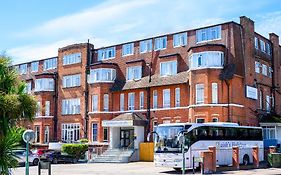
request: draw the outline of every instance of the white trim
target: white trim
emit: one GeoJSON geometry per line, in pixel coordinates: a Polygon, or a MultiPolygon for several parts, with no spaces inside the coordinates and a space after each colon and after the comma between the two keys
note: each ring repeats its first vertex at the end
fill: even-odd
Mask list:
{"type": "Polygon", "coordinates": [[[36,116],[35,119],[38,118],[54,118],[54,116],[36,116]]]}
{"type": "MultiPolygon", "coordinates": [[[[197,104],[199,105],[192,105],[179,107],[163,108],[158,108],[152,109],[151,107],[150,111],[156,111],[171,110],[186,109],[198,107],[226,107],[228,106],[228,104],[197,104]]],[[[148,110],[146,109],[142,109],[140,110],[135,110],[119,111],[102,111],[88,112],[88,114],[99,114],[106,113],[104,114],[120,113],[124,113],[141,112],[145,112],[148,110]]],[[[230,103],[229,106],[236,107],[238,107],[243,108],[244,106],[245,105],[235,104],[232,103],[231,105],[230,103]]]]}
{"type": "Polygon", "coordinates": [[[189,71],[196,70],[209,69],[223,69],[223,67],[221,66],[217,66],[219,67],[202,67],[194,68],[190,68],[189,71]]]}

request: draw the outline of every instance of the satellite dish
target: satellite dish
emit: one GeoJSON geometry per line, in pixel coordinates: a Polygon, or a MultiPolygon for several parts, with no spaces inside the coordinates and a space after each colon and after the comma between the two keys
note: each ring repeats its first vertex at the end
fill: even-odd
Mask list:
{"type": "Polygon", "coordinates": [[[220,79],[223,80],[231,80],[233,78],[235,70],[235,64],[226,64],[223,69],[220,75],[219,76],[220,79]]]}
{"type": "Polygon", "coordinates": [[[34,142],[35,136],[35,132],[32,130],[27,130],[23,133],[22,137],[24,141],[24,142],[29,143],[34,142]]]}

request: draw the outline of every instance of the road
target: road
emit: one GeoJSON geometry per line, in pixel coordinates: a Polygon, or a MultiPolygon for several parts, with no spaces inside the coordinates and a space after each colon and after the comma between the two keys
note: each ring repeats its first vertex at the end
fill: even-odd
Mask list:
{"type": "MultiPolygon", "coordinates": [[[[135,163],[121,164],[98,163],[94,164],[62,164],[52,165],[52,175],[159,175],[178,174],[182,174],[178,172],[172,170],[174,169],[159,167],[155,167],[152,162],[133,162],[135,163]]],[[[230,171],[219,172],[215,174],[224,174],[247,175],[276,175],[281,174],[281,169],[270,168],[268,169],[254,169],[250,170],[230,171]]],[[[13,175],[25,175],[25,167],[21,167],[13,170],[13,175]]],[[[30,175],[37,175],[37,167],[33,166],[34,167],[30,167],[30,175]]],[[[47,171],[42,169],[42,175],[47,175],[47,171]]],[[[186,175],[187,174],[192,174],[192,171],[187,171],[186,175]]],[[[196,172],[196,174],[200,174],[200,172],[196,172]]]]}

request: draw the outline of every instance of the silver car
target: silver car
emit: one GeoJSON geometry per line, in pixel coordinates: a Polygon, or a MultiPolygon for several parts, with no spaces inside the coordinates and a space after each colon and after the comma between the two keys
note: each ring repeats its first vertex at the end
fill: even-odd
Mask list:
{"type": "MultiPolygon", "coordinates": [[[[25,164],[26,160],[26,150],[15,150],[14,152],[17,157],[17,159],[20,165],[23,164],[25,164]]],[[[39,157],[36,155],[31,153],[33,152],[29,151],[28,160],[30,164],[37,166],[39,161],[39,157]]]]}

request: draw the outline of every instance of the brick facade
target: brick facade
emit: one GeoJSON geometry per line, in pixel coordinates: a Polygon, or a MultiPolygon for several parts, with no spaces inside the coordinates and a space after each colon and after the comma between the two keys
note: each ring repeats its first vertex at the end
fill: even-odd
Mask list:
{"type": "MultiPolygon", "coordinates": [[[[150,114],[151,120],[150,129],[156,124],[160,124],[164,122],[196,122],[200,119],[206,122],[218,121],[223,122],[228,121],[238,123],[242,125],[259,125],[259,117],[277,114],[281,115],[281,97],[279,88],[281,83],[280,71],[281,61],[281,49],[279,45],[279,37],[275,34],[270,34],[268,39],[255,32],[253,21],[246,17],[240,17],[240,24],[233,22],[229,22],[217,25],[221,26],[221,37],[217,39],[198,43],[196,41],[196,33],[197,29],[179,32],[187,32],[187,45],[173,48],[173,35],[178,33],[163,35],[167,37],[167,45],[166,49],[144,53],[140,53],[140,41],[131,41],[134,43],[133,54],[126,56],[122,56],[122,47],[125,43],[109,47],[115,47],[115,57],[110,59],[98,60],[98,53],[100,49],[95,49],[93,45],[87,43],[71,45],[58,49],[57,68],[47,75],[41,68],[44,60],[40,60],[38,73],[31,79],[27,76],[21,76],[27,81],[35,81],[32,79],[42,76],[52,76],[55,80],[55,89],[51,92],[38,92],[34,93],[36,97],[44,105],[47,98],[51,103],[51,117],[36,117],[33,125],[40,125],[42,138],[44,131],[43,127],[47,124],[51,126],[50,140],[62,140],[62,124],[79,123],[79,138],[87,138],[91,141],[103,142],[105,138],[102,125],[102,120],[109,120],[125,112],[131,112],[128,108],[128,93],[134,93],[134,112],[138,112],[147,116],[148,103],[147,98],[149,92],[150,100],[150,114]],[[223,53],[223,67],[210,67],[191,70],[190,57],[194,54],[207,51],[223,53]],[[92,79],[89,75],[91,71],[100,68],[116,70],[116,79],[111,82],[98,82],[86,83],[92,79]],[[62,100],[80,98],[80,114],[62,115],[62,100]],[[160,76],[161,62],[177,61],[177,75],[165,77],[160,76]],[[81,74],[80,86],[68,88],[64,88],[62,84],[64,75],[81,74]],[[126,80],[127,68],[133,66],[141,66],[142,71],[140,80],[126,80]],[[81,62],[75,64],[63,65],[63,56],[81,52],[81,62]],[[202,84],[204,88],[204,98],[201,104],[196,103],[196,84],[202,84]],[[258,93],[258,99],[256,100],[246,97],[246,86],[256,88],[258,93]],[[163,92],[166,88],[170,90],[170,107],[163,107],[163,92]],[[255,68],[256,61],[267,67],[267,76],[263,75],[261,67],[260,73],[256,73],[255,68]],[[234,65],[232,78],[228,80],[222,79],[222,72],[232,72],[226,68],[234,65]],[[218,100],[214,103],[212,99],[213,94],[212,89],[213,83],[216,83],[218,100]],[[180,89],[180,106],[176,106],[175,91],[176,87],[180,89]],[[104,111],[104,94],[108,94],[108,110],[104,111]],[[269,44],[270,51],[262,50],[261,40],[269,44]],[[157,90],[157,108],[153,108],[153,94],[157,90]],[[97,95],[97,110],[93,112],[93,95],[97,95]],[[120,110],[120,94],[124,94],[124,109],[120,110]],[[93,141],[93,123],[96,124],[97,139],[93,141]],[[140,110],[140,91],[144,94],[143,106],[140,110]],[[255,38],[259,39],[258,48],[255,48],[255,38]],[[269,66],[273,70],[272,77],[269,77],[269,66]],[[262,93],[262,102],[260,102],[260,93],[262,93]],[[268,103],[271,110],[266,110],[268,103]],[[269,103],[265,102],[268,97],[269,103]],[[151,75],[151,81],[148,80],[151,75]]],[[[161,37],[161,36],[145,39],[146,40],[161,37]]]]}

